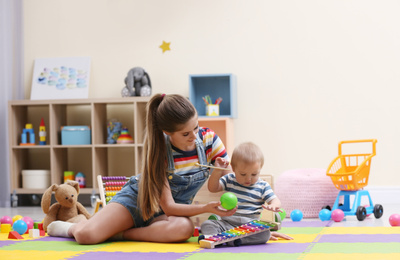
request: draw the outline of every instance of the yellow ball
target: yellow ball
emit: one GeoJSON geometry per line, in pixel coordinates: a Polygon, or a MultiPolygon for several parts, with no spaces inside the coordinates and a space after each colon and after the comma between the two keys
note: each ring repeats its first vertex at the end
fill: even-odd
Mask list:
{"type": "Polygon", "coordinates": [[[12,219],[13,223],[18,220],[22,220],[20,219],[24,218],[20,215],[15,215],[12,219]]]}

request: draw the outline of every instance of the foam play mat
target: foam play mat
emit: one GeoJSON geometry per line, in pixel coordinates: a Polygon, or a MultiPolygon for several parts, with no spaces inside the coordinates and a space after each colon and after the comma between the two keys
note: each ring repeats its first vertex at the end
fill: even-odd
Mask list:
{"type": "Polygon", "coordinates": [[[190,260],[205,259],[209,260],[216,259],[242,260],[247,259],[255,260],[262,259],[276,260],[295,259],[351,260],[360,259],[366,260],[387,259],[400,259],[400,227],[329,227],[329,222],[315,221],[303,222],[284,222],[281,231],[295,238],[289,241],[283,240],[271,241],[266,244],[235,247],[222,246],[211,249],[201,248],[197,242],[197,237],[193,237],[184,243],[159,243],[137,242],[109,242],[96,245],[79,245],[73,239],[50,237],[30,238],[26,233],[21,240],[8,239],[8,234],[0,233],[0,259],[30,259],[34,260],[53,259],[65,259],[92,260],[113,259],[123,260],[139,259],[143,260],[154,259],[170,260],[177,259],[182,260],[186,259],[190,260]]]}

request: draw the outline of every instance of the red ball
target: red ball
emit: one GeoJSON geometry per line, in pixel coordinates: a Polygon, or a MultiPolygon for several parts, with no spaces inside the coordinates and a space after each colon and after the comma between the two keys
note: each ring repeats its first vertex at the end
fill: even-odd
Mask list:
{"type": "Polygon", "coordinates": [[[400,226],[400,214],[392,214],[389,218],[389,222],[391,226],[400,226]]]}
{"type": "Polygon", "coordinates": [[[344,212],[340,209],[334,209],[336,210],[332,211],[331,218],[333,220],[336,222],[341,222],[344,218],[344,212]]]}

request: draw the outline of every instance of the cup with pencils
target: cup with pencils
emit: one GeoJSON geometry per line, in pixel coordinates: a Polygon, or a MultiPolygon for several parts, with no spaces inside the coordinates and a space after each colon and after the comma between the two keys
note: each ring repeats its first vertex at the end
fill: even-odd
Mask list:
{"type": "Polygon", "coordinates": [[[205,95],[207,96],[203,97],[203,101],[205,102],[206,108],[206,116],[219,116],[219,105],[222,101],[222,98],[220,97],[215,100],[215,102],[214,103],[209,95],[205,95]]]}

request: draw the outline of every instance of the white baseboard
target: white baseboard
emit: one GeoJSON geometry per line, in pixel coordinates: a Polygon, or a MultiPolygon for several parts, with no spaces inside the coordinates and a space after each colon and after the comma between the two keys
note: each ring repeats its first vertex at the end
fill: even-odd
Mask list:
{"type": "Polygon", "coordinates": [[[368,186],[364,189],[369,191],[372,200],[374,204],[379,204],[383,205],[388,204],[400,204],[400,186],[368,186]]]}

